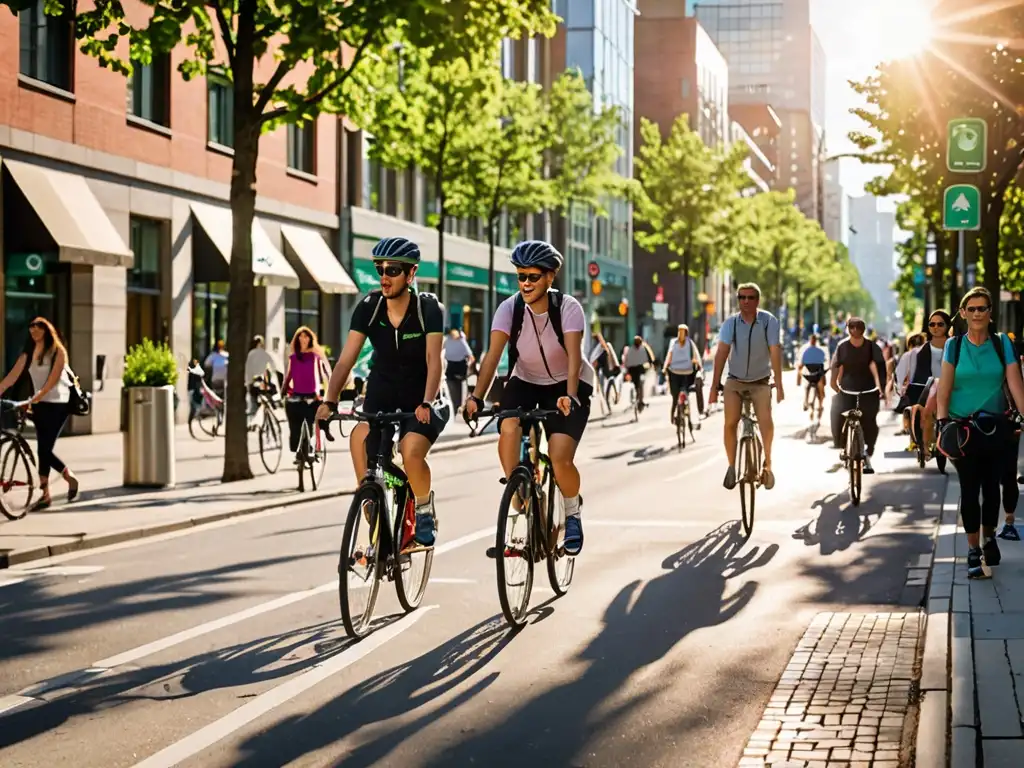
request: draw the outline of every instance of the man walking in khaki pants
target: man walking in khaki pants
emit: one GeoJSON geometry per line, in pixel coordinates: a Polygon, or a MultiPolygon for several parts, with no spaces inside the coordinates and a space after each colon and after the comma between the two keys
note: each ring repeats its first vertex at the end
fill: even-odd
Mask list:
{"type": "Polygon", "coordinates": [[[709,405],[717,402],[722,373],[727,360],[729,364],[729,375],[724,388],[724,443],[729,466],[724,481],[724,487],[730,490],[736,486],[735,465],[738,439],[737,431],[741,415],[743,393],[750,395],[764,447],[764,465],[761,476],[761,481],[766,490],[774,488],[775,480],[772,470],[772,447],[774,432],[771,408],[771,378],[773,373],[779,403],[783,400],[781,333],[779,321],[770,313],[759,310],[761,291],[757,284],[747,283],[739,286],[737,295],[740,312],[723,322],[716,354],[709,405]]]}

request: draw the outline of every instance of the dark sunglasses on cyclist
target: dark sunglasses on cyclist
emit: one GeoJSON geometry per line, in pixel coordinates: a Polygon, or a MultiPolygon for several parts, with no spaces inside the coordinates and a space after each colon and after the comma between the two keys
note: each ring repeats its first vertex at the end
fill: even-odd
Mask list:
{"type": "Polygon", "coordinates": [[[375,268],[379,276],[387,276],[393,278],[406,273],[406,267],[399,264],[389,264],[385,266],[384,265],[376,264],[375,268]]]}
{"type": "Polygon", "coordinates": [[[964,312],[971,314],[982,314],[990,311],[991,307],[987,305],[985,306],[968,306],[964,308],[964,312]]]}
{"type": "Polygon", "coordinates": [[[847,325],[848,331],[864,331],[867,327],[863,324],[859,323],[855,323],[847,325]]]}
{"type": "Polygon", "coordinates": [[[532,284],[537,283],[544,275],[543,271],[539,273],[517,273],[517,276],[519,283],[523,283],[528,282],[532,284]]]}
{"type": "Polygon", "coordinates": [[[755,294],[738,294],[737,297],[739,301],[755,301],[759,300],[759,296],[755,294]]]}
{"type": "Polygon", "coordinates": [[[942,321],[938,321],[936,322],[929,322],[929,328],[942,328],[946,327],[946,323],[942,321]]]}

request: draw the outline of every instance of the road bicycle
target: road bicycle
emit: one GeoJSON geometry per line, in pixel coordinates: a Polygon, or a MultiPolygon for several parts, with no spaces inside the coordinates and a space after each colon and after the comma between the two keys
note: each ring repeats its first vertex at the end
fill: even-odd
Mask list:
{"type": "Polygon", "coordinates": [[[249,416],[248,425],[249,432],[257,432],[261,461],[269,474],[274,474],[279,467],[283,451],[282,429],[275,411],[281,401],[276,387],[264,377],[258,377],[252,382],[260,387],[256,394],[256,410],[249,416]]]}
{"type": "MultiPolygon", "coordinates": [[[[322,439],[321,430],[314,426],[312,421],[303,418],[300,430],[300,435],[295,455],[295,465],[298,472],[300,493],[305,490],[305,474],[309,474],[311,485],[311,490],[315,491],[321,485],[327,461],[326,442],[322,439]]],[[[288,404],[301,405],[314,410],[319,402],[316,398],[304,396],[291,396],[286,399],[288,404]]]]}
{"type": "Polygon", "coordinates": [[[0,400],[0,482],[0,513],[12,521],[23,518],[30,509],[35,489],[35,481],[37,465],[35,455],[22,432],[25,422],[26,409],[29,405],[28,401],[19,402],[7,400],[0,400]]]}
{"type": "Polygon", "coordinates": [[[673,407],[672,422],[676,428],[678,448],[682,449],[686,447],[686,432],[688,431],[692,442],[695,442],[694,427],[692,422],[689,398],[690,393],[695,391],[695,384],[680,389],[676,402],[673,407]]]}
{"type": "Polygon", "coordinates": [[[329,441],[334,441],[329,428],[332,421],[349,419],[368,423],[371,432],[377,432],[380,438],[376,455],[368,457],[367,471],[352,500],[345,524],[338,567],[340,608],[346,630],[354,639],[368,635],[381,580],[394,581],[399,602],[406,612],[411,612],[420,605],[428,583],[434,554],[433,547],[423,547],[415,542],[415,498],[404,471],[395,465],[400,423],[416,415],[402,412],[369,414],[353,412],[333,415],[331,419],[318,422],[318,432],[329,441]],[[359,536],[365,522],[366,534],[359,536]]]}
{"type": "Polygon", "coordinates": [[[741,392],[741,403],[740,435],[736,458],[736,473],[741,500],[741,515],[744,534],[748,539],[753,530],[755,509],[756,491],[761,485],[763,446],[751,397],[749,392],[741,392]]]}
{"type": "Polygon", "coordinates": [[[542,427],[545,419],[561,413],[554,409],[478,411],[476,418],[495,416],[500,419],[518,419],[522,430],[519,462],[509,477],[499,480],[505,487],[499,506],[495,546],[487,550],[487,556],[495,559],[498,594],[503,614],[510,625],[516,627],[523,625],[526,620],[533,583],[535,563],[546,560],[550,586],[557,596],[563,596],[568,592],[573,578],[575,559],[564,551],[564,500],[555,480],[551,460],[546,453],[542,427]]]}
{"type": "Polygon", "coordinates": [[[807,432],[807,441],[813,444],[819,431],[824,407],[824,400],[819,391],[818,382],[823,380],[829,369],[826,369],[819,374],[817,379],[812,381],[809,377],[815,375],[804,372],[803,376],[804,380],[804,398],[803,405],[804,411],[810,411],[810,420],[807,432]]]}
{"type": "Polygon", "coordinates": [[[867,456],[863,427],[861,421],[863,413],[860,407],[860,400],[862,396],[878,392],[878,387],[860,392],[851,392],[840,387],[839,392],[856,398],[854,408],[843,412],[844,423],[842,432],[844,448],[841,458],[848,472],[850,496],[853,506],[859,506],[861,500],[863,471],[863,466],[867,456]]]}

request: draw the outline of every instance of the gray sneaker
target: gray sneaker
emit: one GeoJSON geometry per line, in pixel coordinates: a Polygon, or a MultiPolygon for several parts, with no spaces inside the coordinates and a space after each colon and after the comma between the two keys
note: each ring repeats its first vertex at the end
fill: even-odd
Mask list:
{"type": "Polygon", "coordinates": [[[764,488],[769,491],[773,489],[775,485],[775,477],[772,471],[768,468],[763,468],[761,478],[761,483],[764,488]]]}
{"type": "Polygon", "coordinates": [[[736,477],[736,471],[734,466],[730,466],[727,471],[723,484],[727,490],[733,490],[736,486],[737,482],[736,477]]]}

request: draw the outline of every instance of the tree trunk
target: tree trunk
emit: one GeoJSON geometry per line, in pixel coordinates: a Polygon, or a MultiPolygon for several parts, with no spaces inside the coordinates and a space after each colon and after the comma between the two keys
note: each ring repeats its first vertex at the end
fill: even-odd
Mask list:
{"type": "Polygon", "coordinates": [[[692,323],[690,296],[690,276],[689,272],[690,262],[690,248],[685,248],[682,257],[683,287],[683,313],[684,321],[688,326],[692,323]]]}
{"type": "Polygon", "coordinates": [[[802,285],[798,280],[796,287],[796,337],[798,341],[802,341],[803,337],[803,302],[802,285]]]}
{"type": "Polygon", "coordinates": [[[947,242],[949,247],[948,252],[950,256],[949,261],[950,266],[949,275],[948,291],[949,295],[950,311],[955,313],[958,308],[960,297],[958,285],[958,260],[959,256],[957,243],[957,234],[949,233],[947,242]]]}
{"type": "Polygon", "coordinates": [[[234,70],[234,152],[230,190],[230,204],[232,212],[232,245],[229,269],[230,285],[228,300],[228,332],[227,347],[233,358],[229,366],[225,402],[225,450],[222,482],[228,482],[253,478],[249,462],[246,403],[245,356],[253,334],[251,310],[254,303],[254,278],[252,258],[252,232],[256,194],[256,169],[258,156],[260,127],[253,102],[252,16],[247,19],[240,18],[234,70]]]}
{"type": "Polygon", "coordinates": [[[928,230],[932,233],[936,248],[936,262],[932,269],[932,291],[934,302],[934,309],[942,308],[943,304],[943,278],[946,261],[946,253],[945,242],[941,232],[936,231],[933,227],[928,230]]]}
{"type": "Polygon", "coordinates": [[[984,287],[992,294],[992,320],[998,329],[1000,303],[1001,283],[1001,278],[999,270],[999,255],[1001,220],[1005,207],[1005,190],[999,191],[992,197],[986,213],[988,220],[984,227],[982,234],[982,260],[984,271],[984,287]]]}

